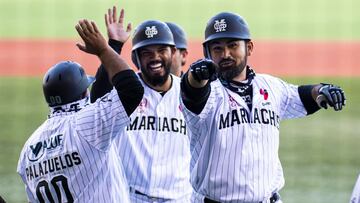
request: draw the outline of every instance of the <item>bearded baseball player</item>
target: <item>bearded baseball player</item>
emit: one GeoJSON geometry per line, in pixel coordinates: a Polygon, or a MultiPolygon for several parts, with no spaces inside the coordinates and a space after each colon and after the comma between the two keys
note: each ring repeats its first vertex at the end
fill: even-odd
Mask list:
{"type": "MultiPolygon", "coordinates": [[[[170,74],[170,70],[172,59],[176,50],[173,36],[169,28],[165,23],[155,20],[151,20],[141,23],[136,29],[132,41],[132,61],[140,71],[138,75],[144,87],[144,96],[134,112],[130,117],[131,121],[124,132],[118,139],[119,155],[123,163],[127,179],[130,186],[130,198],[132,202],[175,202],[182,203],[190,201],[192,190],[190,183],[190,146],[185,122],[180,108],[180,78],[170,74]]],[[[122,9],[119,20],[115,17],[116,9],[112,8],[105,17],[110,41],[115,50],[120,50],[114,41],[128,39],[130,29],[122,29],[124,15],[122,9]],[[116,26],[119,29],[111,29],[116,26]]],[[[91,91],[92,95],[101,96],[112,88],[108,81],[105,68],[101,66],[96,75],[97,80],[91,91]]]]}
{"type": "Polygon", "coordinates": [[[86,45],[77,44],[80,50],[98,56],[107,69],[108,77],[112,79],[112,83],[115,88],[106,95],[92,104],[90,104],[88,96],[88,88],[94,79],[88,78],[83,69],[78,63],[67,61],[60,62],[48,70],[43,79],[43,90],[46,101],[51,109],[47,120],[33,133],[24,146],[19,159],[17,170],[24,182],[29,202],[130,202],[128,186],[117,151],[113,143],[115,138],[130,122],[129,116],[139,104],[143,95],[143,87],[135,73],[108,45],[95,24],[86,20],[80,20],[76,29],[86,45]]]}
{"type": "Polygon", "coordinates": [[[183,74],[182,67],[186,64],[186,60],[188,55],[187,47],[187,43],[185,31],[178,25],[174,23],[170,22],[166,22],[166,23],[170,29],[173,35],[176,49],[175,53],[173,57],[170,72],[174,75],[181,77],[183,74]]]}
{"type": "Polygon", "coordinates": [[[182,79],[181,88],[181,98],[183,111],[189,130],[191,153],[191,183],[195,191],[192,202],[244,202],[249,203],[280,202],[279,190],[284,186],[284,179],[283,172],[278,155],[280,122],[285,119],[303,117],[319,110],[321,106],[325,108],[329,106],[339,112],[345,104],[345,96],[342,88],[329,84],[307,85],[298,86],[287,83],[278,78],[265,74],[257,74],[247,63],[247,59],[252,53],[254,47],[249,30],[248,25],[242,17],[233,13],[223,12],[216,15],[209,20],[205,30],[204,53],[206,58],[193,63],[182,79]]]}

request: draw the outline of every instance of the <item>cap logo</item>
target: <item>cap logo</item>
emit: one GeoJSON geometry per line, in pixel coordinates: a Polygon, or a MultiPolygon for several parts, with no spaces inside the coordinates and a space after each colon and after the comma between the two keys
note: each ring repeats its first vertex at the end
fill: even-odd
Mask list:
{"type": "Polygon", "coordinates": [[[217,32],[221,32],[226,31],[227,25],[225,21],[225,19],[220,19],[222,20],[216,20],[215,19],[214,28],[216,31],[217,32]]]}
{"type": "Polygon", "coordinates": [[[150,27],[146,27],[145,33],[147,36],[147,38],[153,38],[153,36],[158,34],[158,30],[157,30],[156,26],[152,26],[150,27]]]}

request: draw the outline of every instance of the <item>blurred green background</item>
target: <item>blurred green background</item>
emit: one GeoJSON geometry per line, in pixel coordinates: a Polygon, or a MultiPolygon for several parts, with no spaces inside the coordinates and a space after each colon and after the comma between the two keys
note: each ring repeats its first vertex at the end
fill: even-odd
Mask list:
{"type": "MultiPolygon", "coordinates": [[[[77,37],[74,27],[78,19],[85,18],[94,19],[104,31],[103,15],[107,8],[115,4],[119,7],[125,7],[126,22],[132,22],[134,28],[142,20],[156,19],[178,23],[185,29],[190,39],[202,39],[205,25],[208,19],[216,13],[223,10],[236,12],[244,16],[250,25],[251,32],[255,39],[268,40],[274,39],[296,41],[308,40],[313,41],[320,40],[360,41],[360,12],[356,12],[360,6],[360,1],[350,0],[337,1],[333,0],[253,0],[231,1],[203,0],[181,0],[177,1],[163,0],[132,0],[120,1],[98,0],[0,0],[0,40],[13,39],[72,39],[77,37]]],[[[360,124],[360,110],[359,75],[342,78],[282,78],[297,84],[315,83],[324,81],[338,84],[343,87],[347,95],[347,105],[343,112],[323,111],[306,118],[286,121],[281,124],[280,157],[284,170],[286,183],[281,192],[284,203],[300,203],[304,202],[325,203],[335,203],[348,202],[360,168],[359,150],[360,134],[356,126],[360,124]]],[[[26,198],[22,181],[16,173],[17,160],[22,147],[28,137],[47,117],[47,108],[42,95],[41,84],[41,77],[9,77],[1,76],[0,81],[0,195],[9,202],[25,202],[26,198]]]]}
{"type": "Polygon", "coordinates": [[[76,36],[74,27],[77,21],[82,18],[89,18],[94,20],[104,28],[103,17],[106,10],[113,5],[125,8],[126,12],[126,20],[131,22],[135,25],[144,20],[155,19],[166,21],[173,21],[183,26],[191,38],[203,38],[204,27],[209,18],[219,11],[232,11],[244,16],[250,25],[253,36],[257,39],[315,39],[319,40],[330,39],[350,40],[359,39],[360,35],[360,12],[357,11],[360,6],[360,0],[344,0],[340,1],[332,0],[241,0],[230,1],[208,0],[149,0],[128,0],[122,1],[100,0],[0,0],[0,7],[0,37],[51,38],[72,38],[76,36]]]}

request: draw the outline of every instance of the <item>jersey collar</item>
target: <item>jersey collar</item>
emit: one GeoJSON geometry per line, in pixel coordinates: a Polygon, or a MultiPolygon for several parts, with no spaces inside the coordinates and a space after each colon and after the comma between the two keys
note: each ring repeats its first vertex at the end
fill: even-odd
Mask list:
{"type": "Polygon", "coordinates": [[[219,78],[222,84],[229,89],[235,92],[243,92],[250,87],[251,87],[253,79],[254,79],[255,75],[255,71],[249,66],[247,66],[246,69],[246,80],[239,82],[231,80],[232,81],[228,81],[222,78],[219,78]]]}
{"type": "Polygon", "coordinates": [[[50,107],[50,113],[47,118],[56,117],[54,116],[70,115],[79,111],[86,106],[90,104],[89,96],[85,98],[71,103],[69,103],[64,105],[52,107],[50,107]]]}

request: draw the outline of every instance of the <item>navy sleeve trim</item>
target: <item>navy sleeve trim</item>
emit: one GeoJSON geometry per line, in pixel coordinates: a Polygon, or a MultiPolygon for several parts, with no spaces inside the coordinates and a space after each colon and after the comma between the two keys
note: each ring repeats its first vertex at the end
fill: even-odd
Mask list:
{"type": "Polygon", "coordinates": [[[122,48],[124,44],[124,43],[121,42],[113,39],[109,39],[108,43],[111,48],[118,53],[121,54],[122,48]]]}
{"type": "Polygon", "coordinates": [[[181,80],[181,96],[185,106],[188,109],[192,112],[196,114],[200,114],[203,109],[204,108],[211,91],[211,87],[209,81],[204,87],[200,88],[195,88],[190,85],[188,81],[188,72],[183,75],[183,76],[181,80]]]}
{"type": "Polygon", "coordinates": [[[112,78],[112,82],[118,93],[120,99],[129,117],[132,114],[137,107],[143,98],[144,90],[143,86],[140,81],[136,74],[133,70],[126,70],[118,73],[112,78]]]}
{"type": "Polygon", "coordinates": [[[298,87],[298,91],[300,96],[300,98],[307,112],[307,115],[313,114],[314,113],[320,109],[315,100],[313,99],[312,94],[312,90],[314,87],[314,85],[303,85],[298,87]]]}
{"type": "Polygon", "coordinates": [[[106,93],[110,92],[113,87],[108,78],[108,76],[107,71],[106,71],[104,66],[102,65],[98,68],[95,78],[96,76],[96,79],[92,86],[90,93],[90,98],[92,103],[94,102],[99,98],[100,98],[106,94],[106,93]]]}

